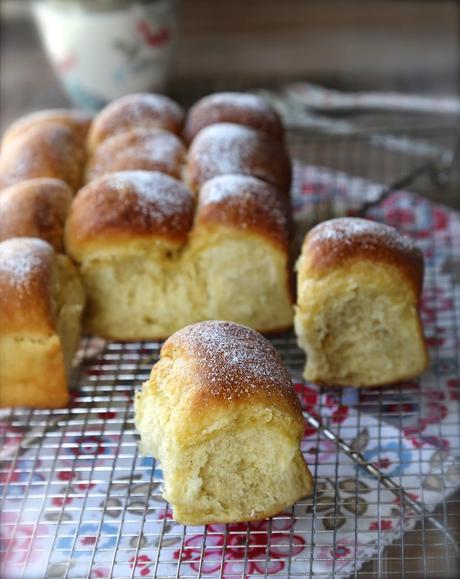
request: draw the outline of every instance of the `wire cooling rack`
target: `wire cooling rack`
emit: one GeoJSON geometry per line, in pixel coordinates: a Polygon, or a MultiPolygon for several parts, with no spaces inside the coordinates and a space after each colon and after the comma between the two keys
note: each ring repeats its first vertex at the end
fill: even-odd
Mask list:
{"type": "Polygon", "coordinates": [[[291,333],[271,336],[293,377],[305,411],[306,430],[302,448],[315,480],[314,494],[273,519],[251,524],[186,528],[173,522],[168,504],[161,497],[162,474],[154,459],[139,456],[133,421],[133,394],[146,378],[159,355],[161,343],[109,343],[93,338],[86,338],[77,357],[73,379],[73,402],[69,408],[53,410],[1,410],[0,488],[2,493],[2,577],[120,577],[347,577],[458,577],[460,454],[460,375],[458,366],[460,293],[460,238],[450,227],[449,212],[419,197],[390,193],[402,187],[438,190],[454,172],[455,131],[439,130],[400,134],[396,143],[380,134],[339,137],[291,133],[293,156],[298,161],[296,176],[298,226],[303,228],[332,214],[367,211],[374,218],[393,223],[414,236],[426,254],[427,270],[423,313],[433,366],[422,381],[365,391],[320,388],[301,382],[304,357],[291,333]],[[445,225],[439,237],[432,232],[440,223],[445,225]],[[391,203],[378,203],[384,195],[391,203]],[[441,266],[435,259],[442,254],[441,266]]]}

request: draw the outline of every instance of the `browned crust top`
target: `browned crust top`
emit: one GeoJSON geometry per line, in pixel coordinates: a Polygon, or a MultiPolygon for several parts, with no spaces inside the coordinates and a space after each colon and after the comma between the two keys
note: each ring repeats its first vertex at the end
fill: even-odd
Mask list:
{"type": "Polygon", "coordinates": [[[180,106],[173,100],[163,95],[144,93],[146,94],[133,94],[122,97],[109,104],[97,115],[91,127],[88,138],[88,150],[93,151],[103,141],[112,136],[138,128],[148,129],[157,128],[164,129],[176,134],[181,134],[184,117],[184,113],[180,106]]]}
{"type": "Polygon", "coordinates": [[[81,184],[85,155],[85,151],[81,140],[70,127],[60,123],[49,122],[43,125],[38,124],[23,132],[5,146],[0,157],[0,186],[3,188],[29,179],[47,177],[60,179],[68,184],[75,192],[81,184]]]}
{"type": "Polygon", "coordinates": [[[290,189],[291,175],[291,166],[289,157],[284,147],[269,137],[253,129],[240,125],[229,123],[218,123],[206,127],[200,131],[193,141],[189,150],[187,166],[187,176],[192,189],[197,190],[208,180],[219,175],[232,174],[240,174],[253,176],[261,179],[275,186],[282,192],[287,195],[290,189]]]}
{"type": "Polygon", "coordinates": [[[254,177],[242,175],[222,175],[214,178],[206,182],[200,191],[195,226],[202,226],[225,225],[245,232],[252,231],[269,239],[284,251],[289,251],[289,220],[285,201],[274,187],[254,177]]]}
{"type": "Polygon", "coordinates": [[[166,341],[161,350],[161,356],[174,359],[185,358],[192,368],[193,390],[189,395],[193,406],[204,409],[216,403],[231,404],[241,401],[261,401],[270,406],[277,405],[291,414],[293,419],[303,425],[303,417],[299,401],[293,387],[289,374],[283,364],[280,356],[271,343],[253,329],[231,322],[221,321],[207,321],[190,325],[175,333],[166,341]]]}
{"type": "Polygon", "coordinates": [[[244,125],[269,135],[280,142],[284,142],[284,128],[281,120],[275,109],[262,97],[253,94],[233,92],[223,92],[207,96],[198,101],[190,110],[187,117],[184,130],[185,141],[190,143],[200,130],[207,126],[215,123],[226,122],[244,125]]]}
{"type": "Polygon", "coordinates": [[[107,173],[129,170],[140,170],[159,171],[180,179],[185,158],[186,150],[180,139],[173,133],[159,129],[149,130],[139,129],[113,136],[102,143],[95,151],[88,162],[86,170],[86,180],[90,181],[107,173]]]}
{"type": "Polygon", "coordinates": [[[85,140],[91,123],[93,118],[92,114],[86,111],[74,109],[52,109],[33,112],[20,118],[10,125],[4,134],[2,141],[2,148],[33,127],[49,124],[62,124],[72,130],[76,137],[80,139],[83,144],[85,140]]]}
{"type": "Polygon", "coordinates": [[[119,242],[135,238],[160,238],[177,243],[184,243],[193,223],[194,207],[193,196],[181,182],[167,175],[158,172],[136,171],[127,171],[106,175],[93,181],[79,191],[72,204],[66,227],[66,248],[75,256],[85,244],[114,241],[119,242]]]}
{"type": "Polygon", "coordinates": [[[65,221],[69,210],[72,197],[72,191],[63,181],[49,178],[27,180],[12,186],[0,192],[0,241],[15,237],[34,237],[42,239],[50,243],[57,252],[64,252],[63,238],[65,221]]]}
{"type": "MultiPolygon", "coordinates": [[[[305,259],[305,268],[310,272],[319,274],[337,267],[351,260],[364,259],[387,263],[397,267],[413,287],[417,298],[421,294],[423,282],[424,268],[423,255],[410,239],[402,235],[394,228],[387,225],[364,219],[349,217],[329,220],[314,227],[307,235],[303,244],[302,255],[305,259]]],[[[299,271],[300,276],[307,272],[299,271]]]]}
{"type": "Polygon", "coordinates": [[[46,241],[30,238],[15,238],[0,242],[0,332],[4,334],[25,333],[32,334],[53,334],[55,329],[52,312],[51,295],[52,271],[54,256],[53,248],[46,241]]]}

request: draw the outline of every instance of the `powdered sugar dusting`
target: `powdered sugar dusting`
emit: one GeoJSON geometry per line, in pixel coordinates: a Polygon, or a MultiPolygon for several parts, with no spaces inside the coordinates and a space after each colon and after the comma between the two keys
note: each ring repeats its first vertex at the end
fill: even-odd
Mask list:
{"type": "Polygon", "coordinates": [[[277,397],[292,398],[295,405],[296,399],[288,372],[283,366],[280,356],[272,345],[257,332],[239,324],[222,321],[206,321],[186,327],[175,334],[167,341],[163,348],[167,349],[169,344],[178,346],[195,365],[198,374],[204,378],[203,382],[196,386],[204,393],[202,398],[205,402],[208,398],[223,398],[230,401],[262,393],[269,397],[277,397]]]}
{"type": "Polygon", "coordinates": [[[243,110],[250,110],[255,113],[266,115],[273,117],[275,112],[267,101],[261,97],[254,94],[233,92],[222,92],[220,93],[216,93],[203,98],[196,104],[199,106],[211,106],[215,105],[221,107],[226,106],[234,108],[239,108],[243,110]]]}
{"type": "MultiPolygon", "coordinates": [[[[116,195],[117,200],[112,203],[109,209],[116,214],[125,212],[131,216],[133,208],[139,216],[143,217],[146,227],[166,225],[171,232],[175,233],[182,230],[184,226],[184,219],[191,221],[193,214],[193,197],[186,187],[179,181],[163,173],[147,171],[124,171],[110,174],[98,180],[94,181],[88,186],[98,195],[102,195],[106,201],[107,196],[116,195]]],[[[133,229],[137,224],[133,222],[133,229]]],[[[100,220],[104,220],[103,214],[100,220]]],[[[113,216],[109,216],[109,221],[113,216]]]]}
{"type": "Polygon", "coordinates": [[[185,148],[180,140],[174,134],[164,131],[156,133],[144,133],[138,140],[135,146],[134,154],[141,158],[151,159],[153,163],[160,163],[173,166],[177,160],[185,155],[185,148]]]}
{"type": "Polygon", "coordinates": [[[160,130],[154,131],[136,130],[109,138],[97,148],[88,165],[87,174],[88,179],[92,179],[103,174],[114,171],[131,170],[141,169],[139,170],[161,171],[176,177],[180,176],[185,154],[185,148],[177,136],[169,132],[160,130]]]}
{"type": "Polygon", "coordinates": [[[145,93],[128,95],[117,100],[107,106],[95,119],[90,135],[90,139],[94,145],[113,135],[137,128],[146,128],[159,127],[178,133],[182,125],[184,114],[180,106],[171,99],[162,95],[145,93]]]}
{"type": "Polygon", "coordinates": [[[343,245],[350,245],[360,239],[361,245],[375,245],[375,240],[388,246],[407,251],[412,251],[416,250],[415,244],[408,238],[402,235],[394,228],[390,226],[365,219],[349,217],[334,219],[321,223],[312,230],[310,234],[311,238],[315,243],[328,241],[343,245]]]}
{"type": "Polygon", "coordinates": [[[183,118],[183,112],[178,104],[168,97],[158,94],[140,93],[122,97],[104,109],[109,112],[117,110],[123,111],[123,116],[134,122],[139,121],[146,120],[146,116],[165,118],[169,117],[173,119],[179,124],[183,118]]]}
{"type": "Polygon", "coordinates": [[[253,129],[244,126],[231,123],[217,123],[206,127],[199,132],[192,144],[189,151],[187,166],[188,177],[194,187],[198,187],[211,178],[220,175],[236,173],[255,176],[278,187],[283,191],[287,191],[290,183],[290,161],[283,147],[272,139],[253,129]]]}
{"type": "Polygon", "coordinates": [[[45,257],[53,252],[48,243],[38,239],[20,238],[13,238],[0,243],[0,277],[4,278],[10,286],[14,288],[18,291],[26,291],[32,282],[43,268],[45,257]]]}
{"type": "Polygon", "coordinates": [[[254,177],[235,174],[228,174],[213,178],[204,185],[200,193],[200,200],[203,204],[218,203],[226,200],[231,201],[251,196],[254,197],[265,197],[268,185],[254,177]]]}
{"type": "Polygon", "coordinates": [[[279,194],[273,187],[257,178],[244,175],[229,174],[215,177],[205,183],[200,192],[199,207],[203,208],[212,205],[224,205],[227,211],[232,210],[232,216],[236,214],[238,218],[238,226],[243,229],[249,228],[255,221],[268,220],[270,227],[276,226],[276,230],[285,231],[287,227],[286,213],[279,198],[279,194]]]}
{"type": "Polygon", "coordinates": [[[231,173],[245,173],[248,169],[249,156],[253,155],[254,148],[258,147],[261,138],[256,131],[239,125],[228,123],[217,123],[202,129],[193,142],[189,152],[189,158],[199,165],[205,173],[213,175],[231,173]]]}
{"type": "Polygon", "coordinates": [[[0,159],[0,174],[3,187],[11,185],[27,179],[45,177],[53,177],[61,179],[75,189],[79,186],[82,167],[84,160],[84,151],[78,139],[69,127],[58,123],[50,123],[44,126],[35,126],[12,141],[2,152],[0,159]]]}

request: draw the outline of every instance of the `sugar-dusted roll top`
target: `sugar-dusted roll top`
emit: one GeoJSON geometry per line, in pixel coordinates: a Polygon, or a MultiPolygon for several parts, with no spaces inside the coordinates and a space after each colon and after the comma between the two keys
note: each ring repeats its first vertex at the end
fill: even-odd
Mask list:
{"type": "Polygon", "coordinates": [[[197,191],[208,180],[219,175],[232,174],[238,174],[247,175],[259,178],[275,186],[283,193],[288,195],[290,187],[291,175],[291,167],[289,157],[283,146],[278,143],[270,137],[256,130],[236,124],[228,123],[216,123],[202,129],[194,139],[189,150],[186,171],[186,178],[191,189],[197,191]]]}
{"type": "Polygon", "coordinates": [[[56,254],[51,245],[43,240],[35,238],[13,238],[0,242],[0,298],[2,306],[0,310],[0,334],[48,334],[56,331],[57,317],[62,314],[61,306],[71,301],[83,308],[84,299],[82,287],[78,277],[76,269],[66,256],[56,254]]]}
{"type": "Polygon", "coordinates": [[[83,145],[86,140],[87,134],[92,121],[93,115],[86,111],[73,109],[53,109],[34,112],[26,115],[22,117],[10,125],[4,135],[2,141],[2,149],[9,145],[12,141],[32,128],[45,126],[51,124],[60,124],[69,128],[75,136],[83,145]]]}
{"type": "Polygon", "coordinates": [[[180,139],[173,133],[159,129],[146,130],[142,129],[137,129],[116,135],[104,141],[95,151],[89,160],[86,169],[86,181],[90,181],[107,173],[130,170],[139,170],[158,171],[179,179],[181,178],[186,151],[184,146],[180,139]]]}
{"type": "Polygon", "coordinates": [[[222,321],[208,321],[188,326],[177,332],[166,341],[161,350],[161,358],[169,360],[177,373],[174,388],[169,394],[175,399],[174,409],[176,434],[185,441],[188,436],[204,438],[213,431],[207,429],[211,424],[219,422],[219,414],[228,422],[235,420],[244,421],[244,406],[250,412],[258,405],[267,406],[273,412],[277,411],[285,417],[284,428],[293,436],[302,437],[304,425],[301,409],[289,375],[274,347],[256,331],[235,323],[222,321]]]}
{"type": "Polygon", "coordinates": [[[182,183],[171,177],[157,172],[137,171],[127,171],[107,175],[95,180],[79,191],[73,202],[66,227],[66,246],[70,254],[78,261],[86,254],[100,255],[110,253],[115,246],[119,252],[127,251],[140,242],[157,240],[173,247],[178,246],[185,242],[193,221],[194,203],[192,195],[182,183]]]}
{"type": "Polygon", "coordinates": [[[289,221],[285,201],[277,189],[265,182],[254,177],[242,175],[221,175],[206,182],[200,191],[195,224],[196,230],[201,233],[216,226],[221,226],[239,230],[245,234],[252,232],[265,237],[271,241],[274,245],[287,252],[289,244],[289,221]]]}
{"type": "Polygon", "coordinates": [[[0,159],[0,189],[29,179],[46,177],[59,179],[66,182],[74,192],[80,187],[82,181],[85,158],[85,150],[80,133],[67,124],[59,122],[49,122],[42,124],[35,124],[8,141],[2,148],[0,159]]]}
{"type": "Polygon", "coordinates": [[[306,236],[298,266],[300,280],[305,276],[321,276],[329,271],[333,271],[337,268],[347,267],[353,262],[365,260],[390,266],[404,278],[412,289],[416,298],[420,297],[423,283],[424,265],[422,254],[410,239],[402,235],[392,227],[369,220],[349,217],[333,219],[320,224],[313,228],[306,236]]]}
{"type": "Polygon", "coordinates": [[[46,242],[42,240],[29,238],[13,238],[0,243],[0,294],[1,298],[0,319],[1,333],[26,333],[35,334],[52,333],[54,329],[54,320],[52,308],[52,277],[55,255],[52,247],[46,242]]]}
{"type": "Polygon", "coordinates": [[[243,125],[260,131],[280,142],[284,142],[284,128],[277,112],[264,98],[253,94],[232,92],[223,92],[207,96],[198,101],[190,110],[187,117],[184,130],[184,137],[187,142],[191,142],[201,129],[211,124],[225,122],[243,125]]]}
{"type": "Polygon", "coordinates": [[[35,237],[49,242],[57,252],[64,252],[64,225],[69,210],[72,197],[72,190],[62,181],[50,178],[28,180],[6,188],[0,194],[0,241],[15,237],[35,237]]]}
{"type": "Polygon", "coordinates": [[[116,135],[135,129],[150,130],[160,128],[176,134],[181,133],[184,117],[184,113],[180,106],[171,99],[163,95],[147,94],[132,94],[118,99],[104,108],[97,116],[92,124],[88,138],[88,149],[91,153],[105,140],[116,135]]]}

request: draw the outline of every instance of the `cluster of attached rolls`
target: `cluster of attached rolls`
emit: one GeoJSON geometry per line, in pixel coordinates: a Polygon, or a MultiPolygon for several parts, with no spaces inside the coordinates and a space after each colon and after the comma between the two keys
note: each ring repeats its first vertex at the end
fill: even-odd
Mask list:
{"type": "Polygon", "coordinates": [[[88,296],[86,322],[89,331],[115,339],[153,339],[165,337],[183,326],[204,319],[229,319],[265,331],[286,328],[292,324],[292,301],[289,270],[289,210],[290,162],[283,144],[267,134],[237,123],[267,114],[268,120],[282,128],[278,116],[258,97],[228,94],[208,97],[191,109],[186,122],[189,137],[197,115],[202,122],[203,108],[209,124],[193,137],[188,151],[178,136],[182,134],[183,116],[177,105],[168,99],[154,95],[136,95],[122,98],[108,106],[93,122],[88,139],[90,152],[86,172],[88,183],[78,194],[73,202],[66,229],[66,249],[79,266],[88,296]],[[225,119],[224,103],[233,123],[212,123],[217,105],[221,120],[225,119]]]}
{"type": "MultiPolygon", "coordinates": [[[[209,318],[231,319],[263,331],[290,327],[292,323],[292,295],[289,270],[290,215],[289,210],[290,163],[283,142],[284,129],[277,113],[258,96],[227,93],[204,98],[192,108],[186,119],[182,109],[168,97],[150,94],[128,95],[111,104],[94,118],[81,111],[54,110],[34,113],[14,123],[3,136],[0,163],[0,252],[6,283],[11,285],[9,296],[25,304],[30,292],[25,287],[29,281],[33,285],[34,263],[43,259],[41,247],[46,242],[55,258],[66,262],[77,284],[84,285],[76,297],[86,331],[111,338],[132,340],[161,338],[190,323],[209,318]],[[16,237],[14,256],[27,263],[19,275],[11,265],[10,239],[16,237]],[[35,252],[25,238],[43,240],[35,252]]],[[[19,397],[25,405],[60,406],[61,400],[49,398],[43,390],[42,397],[19,397]]],[[[26,326],[11,333],[16,344],[27,338],[33,347],[36,342],[26,326]]],[[[12,357],[17,384],[36,382],[23,366],[22,375],[12,357]]],[[[53,311],[54,299],[50,287],[40,295],[44,306],[53,311]]],[[[1,404],[10,405],[9,386],[2,388],[1,404]]],[[[58,312],[54,314],[54,333],[59,336],[58,312]]],[[[79,319],[73,317],[74,333],[79,335],[79,319]]]]}

